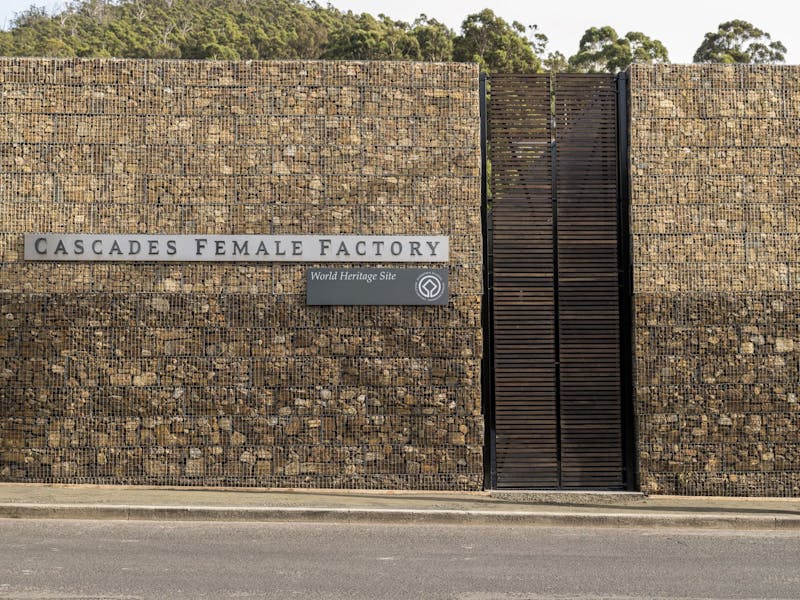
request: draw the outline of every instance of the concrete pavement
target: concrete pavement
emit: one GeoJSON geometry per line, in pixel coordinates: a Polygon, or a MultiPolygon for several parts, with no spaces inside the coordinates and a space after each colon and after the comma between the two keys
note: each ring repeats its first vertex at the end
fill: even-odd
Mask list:
{"type": "Polygon", "coordinates": [[[112,519],[222,521],[289,521],[357,523],[517,524],[526,525],[608,527],[682,527],[724,529],[800,530],[800,499],[645,496],[637,493],[505,491],[485,492],[399,492],[393,491],[208,488],[38,484],[0,483],[0,518],[112,519]]]}

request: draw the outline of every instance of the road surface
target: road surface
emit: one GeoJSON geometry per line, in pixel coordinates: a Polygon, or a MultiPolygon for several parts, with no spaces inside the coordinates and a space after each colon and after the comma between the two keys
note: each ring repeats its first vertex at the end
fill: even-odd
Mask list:
{"type": "Polygon", "coordinates": [[[273,523],[19,520],[0,520],[0,598],[95,598],[112,599],[153,598],[183,599],[216,598],[388,599],[531,600],[567,598],[586,600],[609,598],[616,600],[675,598],[800,599],[800,533],[628,529],[406,525],[358,525],[273,523]]]}

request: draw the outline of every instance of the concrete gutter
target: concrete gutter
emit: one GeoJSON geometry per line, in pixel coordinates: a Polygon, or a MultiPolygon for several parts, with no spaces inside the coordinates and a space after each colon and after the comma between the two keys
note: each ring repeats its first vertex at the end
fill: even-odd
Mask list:
{"type": "Polygon", "coordinates": [[[527,490],[468,492],[221,488],[45,484],[0,482],[0,518],[37,519],[99,519],[189,521],[210,521],[423,524],[595,527],[624,527],[786,530],[800,532],[800,498],[755,498],[648,496],[639,493],[527,490]]]}
{"type": "Polygon", "coordinates": [[[2,503],[0,507],[0,518],[43,519],[207,521],[408,524],[497,525],[584,527],[616,527],[737,529],[800,531],[800,515],[777,515],[671,512],[642,511],[638,512],[606,511],[581,512],[538,510],[519,511],[379,508],[289,507],[183,506],[151,506],[87,504],[2,503]]]}

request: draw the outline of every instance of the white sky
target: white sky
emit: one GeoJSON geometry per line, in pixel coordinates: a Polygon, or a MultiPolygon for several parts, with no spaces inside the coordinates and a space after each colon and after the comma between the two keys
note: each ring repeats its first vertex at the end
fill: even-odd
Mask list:
{"type": "MultiPolygon", "coordinates": [[[[669,50],[671,62],[690,62],[705,33],[716,29],[721,22],[734,19],[743,19],[770,33],[773,39],[782,41],[787,48],[786,60],[787,64],[800,64],[800,2],[793,0],[671,0],[656,2],[640,0],[567,0],[536,3],[518,0],[404,0],[329,0],[337,8],[357,12],[384,13],[396,19],[412,21],[421,13],[440,20],[457,31],[465,16],[489,7],[506,20],[517,20],[526,25],[536,24],[550,39],[549,50],[559,50],[567,56],[576,53],[579,39],[588,27],[610,25],[622,36],[629,31],[640,31],[663,42],[669,50]]],[[[0,0],[0,26],[7,28],[14,13],[25,10],[31,4],[31,0],[0,0]]],[[[39,0],[32,3],[50,10],[65,3],[52,0],[39,0]]]]}

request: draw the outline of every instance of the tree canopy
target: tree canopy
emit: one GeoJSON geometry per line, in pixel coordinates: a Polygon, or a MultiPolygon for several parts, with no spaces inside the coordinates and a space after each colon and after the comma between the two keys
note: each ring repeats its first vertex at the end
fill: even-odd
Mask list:
{"type": "Polygon", "coordinates": [[[702,43],[695,53],[693,58],[694,62],[720,63],[767,63],[784,62],[786,47],[779,41],[772,41],[770,34],[759,29],[750,23],[742,20],[732,20],[720,24],[717,31],[707,33],[702,43]]]}
{"type": "Polygon", "coordinates": [[[122,0],[116,3],[109,0],[75,0],[59,13],[49,18],[41,9],[32,8],[16,17],[10,30],[0,39],[0,52],[7,55],[72,56],[110,56],[130,58],[209,58],[230,59],[318,57],[328,42],[328,35],[336,21],[344,21],[347,16],[335,10],[293,0],[122,0]]]}
{"type": "Polygon", "coordinates": [[[661,63],[669,62],[667,48],[658,40],[654,40],[640,32],[629,32],[623,37],[619,37],[616,31],[609,26],[598,28],[594,27],[587,29],[580,41],[578,53],[569,58],[568,65],[570,70],[590,73],[605,72],[614,73],[624,69],[634,62],[661,63]]]}
{"type": "MultiPolygon", "coordinates": [[[[669,62],[667,50],[661,42],[635,30],[622,37],[610,26],[588,28],[581,39],[577,53],[569,57],[557,51],[547,52],[548,38],[536,26],[506,21],[488,8],[465,17],[459,32],[424,14],[409,23],[380,14],[346,12],[311,0],[69,0],[64,9],[52,15],[34,6],[16,16],[8,31],[0,31],[0,55],[19,56],[224,59],[312,59],[405,60],[477,62],[485,72],[536,72],[540,71],[617,72],[636,62],[669,62]]],[[[718,31],[708,33],[693,58],[697,62],[783,62],[786,47],[746,21],[735,20],[720,24],[718,31]]]]}
{"type": "Polygon", "coordinates": [[[381,14],[376,18],[366,13],[355,15],[349,12],[332,25],[327,41],[320,58],[379,60],[421,60],[421,53],[419,42],[408,23],[393,20],[387,16],[381,14]]]}
{"type": "Polygon", "coordinates": [[[51,17],[44,9],[34,7],[16,16],[9,31],[0,32],[0,54],[18,56],[55,56],[151,58],[288,59],[306,58],[379,60],[476,61],[489,70],[537,71],[540,63],[533,50],[537,37],[526,38],[524,27],[518,23],[509,24],[489,10],[466,17],[460,36],[438,20],[422,15],[411,24],[383,15],[355,14],[311,1],[283,0],[75,0],[51,17]]]}
{"type": "Polygon", "coordinates": [[[463,23],[461,34],[454,41],[454,60],[461,62],[478,62],[484,70],[506,72],[537,72],[542,64],[534,51],[534,42],[525,36],[526,29],[524,25],[516,21],[509,24],[489,9],[485,9],[479,13],[468,16],[463,23]]]}

